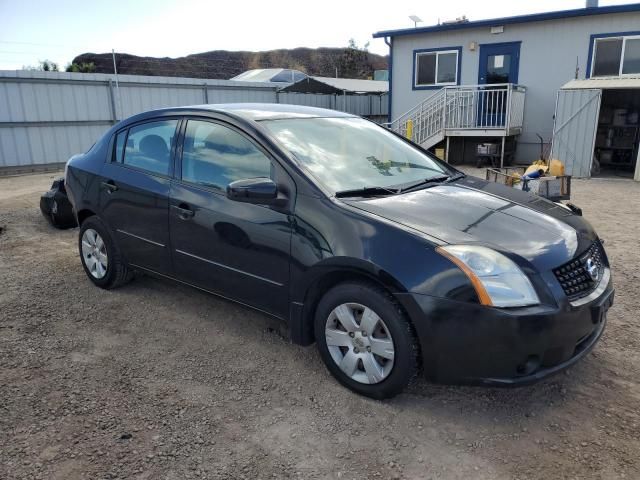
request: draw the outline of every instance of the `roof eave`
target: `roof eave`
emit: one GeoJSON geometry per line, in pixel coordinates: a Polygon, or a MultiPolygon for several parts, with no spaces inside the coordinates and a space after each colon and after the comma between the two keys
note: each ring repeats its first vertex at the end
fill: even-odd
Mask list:
{"type": "Polygon", "coordinates": [[[619,13],[640,12],[640,3],[632,4],[584,8],[541,13],[490,19],[482,20],[471,22],[444,24],[426,27],[401,29],[381,31],[373,33],[373,38],[395,37],[400,36],[440,32],[455,30],[485,27],[512,24],[535,22],[587,16],[619,13]]]}

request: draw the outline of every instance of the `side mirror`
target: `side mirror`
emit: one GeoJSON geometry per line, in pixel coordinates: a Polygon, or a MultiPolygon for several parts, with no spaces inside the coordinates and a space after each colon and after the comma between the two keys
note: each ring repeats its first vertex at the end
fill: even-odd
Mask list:
{"type": "Polygon", "coordinates": [[[248,203],[258,204],[273,205],[280,204],[284,197],[279,197],[277,184],[268,178],[251,178],[247,179],[243,179],[232,182],[227,186],[227,197],[232,200],[248,203]]]}

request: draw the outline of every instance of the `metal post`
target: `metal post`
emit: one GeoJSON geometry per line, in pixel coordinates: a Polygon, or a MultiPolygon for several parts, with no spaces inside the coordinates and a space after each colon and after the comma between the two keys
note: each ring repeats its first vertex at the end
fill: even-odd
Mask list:
{"type": "MultiPolygon", "coordinates": [[[[445,130],[446,118],[446,102],[448,89],[445,86],[444,91],[444,102],[442,107],[441,124],[441,129],[445,130]]],[[[445,159],[447,155],[448,154],[445,154],[445,159]]],[[[448,139],[447,137],[447,141],[448,143],[448,139]]]]}
{"type": "Polygon", "coordinates": [[[501,148],[500,167],[503,168],[504,166],[504,160],[505,146],[505,142],[506,136],[502,136],[501,148]]]}
{"type": "Polygon", "coordinates": [[[203,87],[204,103],[207,104],[209,103],[208,94],[208,87],[206,83],[205,84],[204,82],[203,87]]]}
{"type": "Polygon", "coordinates": [[[110,78],[108,82],[108,83],[111,112],[111,120],[114,125],[117,121],[117,118],[115,102],[113,86],[113,82],[110,78]]]}
{"type": "Polygon", "coordinates": [[[115,55],[115,51],[116,50],[112,49],[112,57],[114,70],[116,89],[117,94],[118,98],[118,104],[120,111],[120,115],[123,115],[123,112],[121,96],[119,90],[118,76],[117,71],[115,55]]]}
{"type": "Polygon", "coordinates": [[[449,163],[449,155],[450,141],[450,137],[448,136],[446,136],[446,141],[445,158],[445,162],[448,163],[449,163]]]}
{"type": "Polygon", "coordinates": [[[508,133],[510,129],[511,120],[512,100],[512,92],[513,88],[512,84],[508,84],[507,87],[507,102],[506,111],[505,128],[507,132],[508,133]]]}

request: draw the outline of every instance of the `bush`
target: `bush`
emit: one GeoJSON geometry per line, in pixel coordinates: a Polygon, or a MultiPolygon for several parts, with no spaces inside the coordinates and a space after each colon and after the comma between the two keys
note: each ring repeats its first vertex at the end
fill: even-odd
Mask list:
{"type": "Polygon", "coordinates": [[[66,72],[83,73],[94,73],[96,70],[96,66],[94,62],[87,63],[72,63],[66,66],[66,72]]]}

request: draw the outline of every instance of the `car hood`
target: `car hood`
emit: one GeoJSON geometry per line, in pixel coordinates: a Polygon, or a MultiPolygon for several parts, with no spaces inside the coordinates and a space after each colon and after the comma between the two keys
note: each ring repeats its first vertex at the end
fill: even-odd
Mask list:
{"type": "Polygon", "coordinates": [[[444,243],[453,244],[479,243],[502,251],[511,252],[524,258],[540,269],[554,268],[574,257],[576,253],[586,250],[597,237],[589,223],[581,217],[550,201],[532,194],[474,177],[465,177],[457,181],[402,194],[376,198],[344,201],[352,206],[421,232],[444,243]]]}

